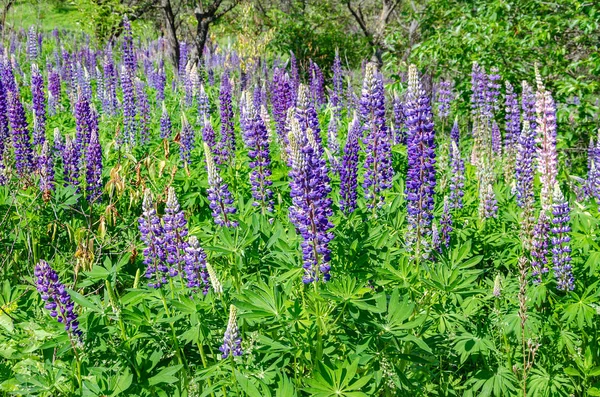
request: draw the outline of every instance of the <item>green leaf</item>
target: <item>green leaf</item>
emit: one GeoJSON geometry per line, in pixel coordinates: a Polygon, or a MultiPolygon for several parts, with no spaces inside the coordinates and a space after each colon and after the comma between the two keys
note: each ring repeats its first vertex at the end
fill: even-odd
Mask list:
{"type": "Polygon", "coordinates": [[[171,384],[177,382],[178,378],[174,376],[184,365],[180,364],[164,368],[156,375],[148,379],[149,384],[152,386],[157,384],[164,383],[171,384]]]}

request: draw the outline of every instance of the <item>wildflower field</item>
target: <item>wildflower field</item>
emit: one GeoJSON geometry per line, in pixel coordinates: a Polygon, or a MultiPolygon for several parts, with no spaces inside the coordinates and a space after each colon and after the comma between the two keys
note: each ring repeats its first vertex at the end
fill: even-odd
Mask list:
{"type": "Polygon", "coordinates": [[[390,70],[366,59],[359,68],[348,68],[338,51],[332,63],[311,61],[301,66],[293,52],[274,56],[244,55],[227,45],[208,39],[201,58],[182,40],[176,66],[170,61],[165,38],[138,38],[125,17],[120,35],[101,46],[83,32],[39,29],[5,30],[0,64],[0,396],[320,396],[600,396],[600,138],[598,118],[584,127],[591,139],[582,151],[574,149],[569,115],[584,106],[580,97],[557,103],[542,62],[528,69],[526,81],[510,81],[495,66],[473,62],[471,74],[431,77],[412,63],[390,70]]]}

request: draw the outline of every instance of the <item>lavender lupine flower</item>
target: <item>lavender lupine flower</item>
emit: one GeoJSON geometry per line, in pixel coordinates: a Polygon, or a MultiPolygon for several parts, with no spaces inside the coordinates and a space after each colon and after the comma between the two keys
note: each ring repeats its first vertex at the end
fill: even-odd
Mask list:
{"type": "Polygon", "coordinates": [[[237,324],[237,313],[236,309],[234,305],[230,305],[229,321],[224,335],[224,339],[223,344],[219,349],[222,354],[222,359],[226,359],[230,356],[242,356],[241,342],[241,338],[239,335],[239,330],[237,324]]]}
{"type": "Polygon", "coordinates": [[[406,121],[408,129],[407,147],[408,159],[408,167],[406,185],[409,231],[407,238],[407,248],[414,253],[417,259],[428,257],[430,249],[428,239],[431,234],[431,223],[433,218],[434,202],[434,190],[436,185],[435,154],[435,135],[431,108],[428,97],[421,87],[415,65],[409,65],[409,84],[405,107],[406,121]]]}
{"type": "Polygon", "coordinates": [[[225,164],[235,157],[236,146],[233,122],[232,93],[232,88],[228,72],[224,72],[222,78],[219,96],[221,121],[221,132],[220,153],[216,160],[218,164],[225,164]]]}
{"type": "Polygon", "coordinates": [[[194,72],[194,68],[190,62],[188,62],[185,69],[185,73],[183,81],[184,95],[184,103],[187,108],[191,108],[193,104],[194,88],[194,73],[197,78],[197,71],[194,72]]]}
{"type": "Polygon", "coordinates": [[[123,121],[124,125],[122,138],[120,138],[120,143],[132,145],[136,143],[136,110],[134,88],[133,75],[129,69],[122,65],[121,82],[123,93],[123,121]]]}
{"type": "Polygon", "coordinates": [[[537,127],[536,106],[536,99],[532,89],[530,85],[526,81],[522,81],[522,89],[521,106],[523,114],[523,120],[528,120],[530,123],[530,128],[535,131],[537,127]]]}
{"type": "Polygon", "coordinates": [[[441,242],[438,228],[436,223],[434,222],[433,221],[431,228],[432,226],[432,234],[431,232],[432,238],[431,236],[433,250],[434,250],[440,253],[442,252],[441,246],[441,242]]]}
{"type": "Polygon", "coordinates": [[[486,111],[485,107],[486,107],[487,78],[488,77],[484,69],[476,62],[473,63],[471,78],[471,103],[472,113],[475,115],[482,114],[486,111]]]}
{"type": "Polygon", "coordinates": [[[500,156],[502,152],[502,138],[500,130],[498,125],[495,120],[492,122],[491,135],[491,142],[493,154],[497,156],[500,156]]]}
{"type": "Polygon", "coordinates": [[[191,152],[194,148],[195,144],[195,131],[189,123],[183,111],[181,117],[181,121],[180,146],[180,157],[182,162],[184,166],[191,164],[191,152]]]}
{"type": "Polygon", "coordinates": [[[77,87],[78,93],[81,92],[86,98],[90,102],[92,102],[92,91],[90,77],[87,69],[78,62],[77,65],[77,87]]]}
{"type": "Polygon", "coordinates": [[[216,134],[208,117],[205,116],[202,131],[202,140],[207,144],[210,149],[213,156],[217,156],[218,152],[216,140],[216,134]]]}
{"type": "Polygon", "coordinates": [[[197,120],[198,124],[202,124],[205,117],[210,117],[210,103],[203,84],[201,84],[198,90],[198,96],[197,94],[198,100],[197,98],[198,109],[197,114],[198,112],[197,120]]]}
{"type": "Polygon", "coordinates": [[[185,264],[184,256],[188,245],[186,238],[188,234],[187,222],[185,218],[183,210],[181,210],[173,187],[169,187],[167,196],[167,200],[165,208],[165,215],[163,216],[164,240],[164,248],[166,252],[166,261],[169,267],[169,276],[174,277],[180,274],[185,264]]]}
{"type": "Polygon", "coordinates": [[[138,129],[140,140],[141,145],[146,145],[150,140],[150,106],[145,90],[145,83],[137,78],[136,83],[136,92],[137,112],[139,117],[138,122],[138,129]]]}
{"type": "Polygon", "coordinates": [[[261,208],[262,212],[272,212],[273,208],[273,203],[272,199],[273,193],[270,187],[273,183],[270,179],[271,173],[270,165],[271,161],[268,140],[268,133],[263,121],[253,104],[248,91],[243,98],[244,111],[246,120],[243,126],[243,137],[247,147],[250,160],[249,166],[252,170],[250,176],[250,180],[254,201],[253,205],[261,208]]]}
{"type": "Polygon", "coordinates": [[[366,154],[364,166],[365,170],[363,186],[368,208],[382,207],[384,201],[383,192],[392,187],[393,174],[390,135],[387,129],[385,115],[385,97],[382,76],[374,63],[369,63],[366,70],[360,102],[360,114],[366,136],[364,141],[366,154]]]}
{"type": "Polygon", "coordinates": [[[441,240],[447,249],[450,246],[451,234],[453,230],[453,224],[451,211],[451,206],[447,195],[446,197],[445,195],[444,200],[443,212],[440,220],[441,236],[441,240]]]}
{"type": "Polygon", "coordinates": [[[112,52],[109,46],[105,55],[103,64],[104,84],[104,89],[105,91],[103,95],[104,101],[102,105],[104,113],[111,115],[116,115],[118,106],[116,92],[117,82],[116,69],[112,57],[112,52]]]}
{"type": "Polygon", "coordinates": [[[292,205],[289,210],[290,219],[303,239],[301,245],[302,249],[305,274],[303,278],[304,283],[316,282],[320,280],[326,281],[330,280],[330,254],[329,243],[334,237],[330,230],[334,226],[330,220],[333,213],[331,209],[332,200],[327,196],[331,191],[326,161],[320,151],[314,135],[310,128],[303,130],[296,117],[291,117],[290,133],[288,139],[290,147],[290,160],[291,164],[290,177],[290,182],[292,205]]]}
{"type": "Polygon", "coordinates": [[[101,200],[102,192],[102,149],[100,143],[97,128],[91,131],[89,143],[86,152],[86,181],[87,199],[89,203],[99,202],[101,200]]]}
{"type": "MultiPolygon", "coordinates": [[[[498,210],[497,200],[493,188],[492,183],[488,181],[488,182],[480,187],[479,192],[480,197],[479,214],[480,219],[497,218],[497,214],[498,210]]],[[[481,178],[486,180],[490,178],[488,178],[481,178]]]]}
{"type": "Polygon", "coordinates": [[[51,115],[55,115],[60,108],[61,92],[61,84],[60,75],[56,69],[52,67],[49,63],[47,67],[48,73],[48,113],[51,115]]]}
{"type": "Polygon", "coordinates": [[[300,83],[299,69],[298,67],[297,60],[294,53],[290,51],[290,69],[291,87],[291,91],[292,105],[295,103],[297,96],[300,83]]]}
{"type": "Polygon", "coordinates": [[[394,140],[394,144],[406,144],[406,118],[404,112],[404,107],[402,101],[400,97],[397,93],[394,93],[393,106],[394,124],[394,133],[395,131],[394,140]]]}
{"type": "Polygon", "coordinates": [[[450,114],[450,107],[451,103],[454,98],[453,90],[454,82],[449,80],[445,80],[440,82],[438,87],[437,98],[438,112],[438,116],[443,120],[447,118],[450,114]]]}
{"type": "Polygon", "coordinates": [[[59,128],[57,126],[54,130],[53,137],[53,142],[52,155],[56,160],[60,156],[62,156],[62,154],[65,148],[65,145],[64,140],[59,128]]]}
{"type": "Polygon", "coordinates": [[[514,88],[507,80],[505,83],[506,88],[505,103],[505,117],[506,123],[504,144],[505,142],[505,152],[509,161],[514,157],[515,150],[518,143],[520,132],[520,111],[517,94],[514,92],[514,88]]]}
{"type": "Polygon", "coordinates": [[[590,142],[590,148],[588,154],[588,172],[587,179],[585,183],[586,187],[585,186],[586,193],[589,197],[594,198],[600,207],[600,131],[595,147],[592,139],[590,142]]]}
{"type": "Polygon", "coordinates": [[[80,339],[82,335],[79,325],[77,314],[74,311],[74,304],[64,285],[59,280],[58,275],[45,260],[40,260],[35,267],[34,272],[36,288],[40,294],[42,300],[46,302],[45,308],[50,311],[50,315],[60,323],[64,325],[65,329],[71,338],[80,339]]]}
{"type": "Polygon", "coordinates": [[[356,112],[350,125],[349,130],[340,168],[340,209],[346,214],[350,214],[356,209],[357,203],[358,167],[359,140],[362,135],[362,127],[360,121],[356,112]]]}
{"type": "Polygon", "coordinates": [[[569,245],[570,239],[569,234],[571,230],[569,223],[570,221],[570,209],[568,201],[564,197],[557,183],[554,190],[552,210],[552,225],[551,229],[552,235],[551,239],[553,268],[558,290],[574,290],[575,287],[571,264],[571,249],[569,245]]]}
{"type": "Polygon", "coordinates": [[[450,148],[450,170],[451,174],[450,179],[450,193],[449,197],[450,203],[450,207],[454,209],[459,209],[463,207],[463,203],[462,199],[464,195],[465,171],[465,165],[456,142],[452,141],[450,148]]]}
{"type": "Polygon", "coordinates": [[[63,154],[63,162],[64,176],[65,186],[72,186],[76,187],[76,191],[79,192],[80,160],[79,153],[76,143],[72,140],[70,136],[66,136],[64,149],[63,154]]]}
{"type": "Polygon", "coordinates": [[[87,97],[80,92],[79,91],[78,99],[75,105],[75,118],[76,124],[75,147],[78,160],[84,152],[89,142],[92,129],[90,121],[92,117],[91,112],[90,105],[87,97]]]}
{"type": "Polygon", "coordinates": [[[531,257],[532,275],[534,283],[540,283],[542,280],[542,274],[548,273],[548,267],[547,269],[549,249],[548,238],[550,230],[550,222],[544,210],[542,210],[533,231],[533,237],[531,243],[531,248],[530,253],[531,257]]]}
{"type": "Polygon", "coordinates": [[[53,162],[53,158],[50,152],[48,141],[43,141],[41,152],[37,158],[37,168],[40,176],[39,185],[44,201],[48,201],[50,199],[51,195],[55,188],[53,162]]]}
{"type": "Polygon", "coordinates": [[[321,70],[317,64],[314,61],[310,60],[309,68],[310,86],[311,97],[314,105],[316,106],[321,106],[325,103],[324,86],[324,78],[321,70]]]}
{"type": "Polygon", "coordinates": [[[30,26],[27,36],[27,58],[31,61],[37,59],[38,55],[37,34],[34,26],[30,26]]]}
{"type": "Polygon", "coordinates": [[[31,86],[33,106],[34,120],[33,145],[42,145],[45,140],[46,107],[45,102],[44,79],[37,64],[33,63],[31,67],[31,86]]]}
{"type": "Polygon", "coordinates": [[[519,136],[519,142],[516,160],[515,172],[516,182],[516,197],[517,203],[520,207],[524,207],[525,203],[534,199],[533,178],[534,180],[534,163],[536,147],[535,131],[530,128],[529,120],[523,120],[523,129],[519,136]]]}
{"type": "Polygon", "coordinates": [[[336,48],[334,60],[332,68],[332,91],[330,101],[335,113],[337,119],[341,121],[341,111],[343,107],[343,83],[342,68],[341,61],[338,48],[337,50],[336,48]]]}
{"type": "Polygon", "coordinates": [[[552,202],[552,194],[558,172],[557,165],[556,134],[556,112],[553,98],[549,91],[538,91],[536,97],[537,125],[538,161],[538,170],[540,174],[541,187],[540,198],[541,206],[544,211],[550,211],[552,202]]]}
{"type": "Polygon", "coordinates": [[[8,110],[7,97],[8,93],[5,86],[3,82],[3,78],[0,77],[0,158],[2,158],[6,150],[6,145],[10,138],[9,123],[7,111],[8,110]]]}
{"type": "Polygon", "coordinates": [[[297,102],[295,110],[295,115],[302,130],[311,130],[317,145],[317,150],[321,156],[324,152],[321,136],[320,135],[321,131],[317,113],[315,109],[314,104],[310,99],[310,93],[308,87],[302,84],[298,87],[297,102]]]}
{"type": "Polygon", "coordinates": [[[204,295],[208,294],[209,286],[209,276],[206,270],[206,255],[195,235],[189,238],[189,244],[186,250],[184,270],[188,288],[191,288],[195,290],[201,288],[204,295]]]}
{"type": "Polygon", "coordinates": [[[133,36],[130,23],[127,17],[125,15],[123,22],[123,41],[122,45],[123,57],[123,66],[129,73],[131,77],[133,84],[133,75],[135,77],[136,63],[133,40],[133,36]]]}
{"type": "Polygon", "coordinates": [[[169,270],[166,264],[166,257],[164,237],[164,230],[154,208],[152,194],[149,188],[144,191],[144,197],[142,205],[143,212],[138,220],[141,239],[145,245],[143,252],[144,258],[143,263],[147,266],[145,277],[151,280],[148,285],[151,288],[159,288],[168,282],[166,276],[169,270]]]}
{"type": "Polygon", "coordinates": [[[8,92],[8,117],[12,130],[12,140],[15,156],[15,166],[20,177],[27,175],[34,169],[33,158],[33,151],[32,151],[30,134],[23,106],[19,98],[19,94],[16,92],[8,92]]]}
{"type": "Polygon", "coordinates": [[[224,183],[219,173],[219,170],[215,162],[210,148],[206,142],[204,142],[204,149],[207,165],[208,179],[209,187],[207,191],[209,203],[215,223],[220,226],[229,227],[237,227],[238,223],[231,219],[231,214],[235,213],[236,209],[233,205],[233,199],[226,183],[224,183]]]}
{"type": "Polygon", "coordinates": [[[162,112],[160,120],[160,138],[165,139],[170,138],[172,133],[172,125],[171,120],[164,102],[162,102],[162,112]]]}
{"type": "Polygon", "coordinates": [[[458,122],[458,117],[456,117],[454,121],[454,123],[450,133],[450,137],[453,142],[458,146],[460,141],[460,134],[458,122]]]}
{"type": "Polygon", "coordinates": [[[284,69],[277,68],[274,72],[272,86],[272,96],[271,98],[273,110],[273,114],[275,121],[279,144],[284,148],[287,144],[286,126],[287,112],[293,105],[295,99],[292,95],[292,83],[284,69]]]}

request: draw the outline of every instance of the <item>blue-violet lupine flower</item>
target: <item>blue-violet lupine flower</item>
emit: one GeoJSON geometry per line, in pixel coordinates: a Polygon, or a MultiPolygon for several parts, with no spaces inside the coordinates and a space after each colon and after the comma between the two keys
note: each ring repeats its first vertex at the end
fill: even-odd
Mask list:
{"type": "Polygon", "coordinates": [[[184,113],[182,111],[181,120],[181,124],[182,124],[180,136],[180,157],[182,162],[184,166],[191,164],[191,152],[194,148],[195,142],[195,131],[189,123],[184,113]]]}
{"type": "Polygon", "coordinates": [[[382,207],[384,200],[383,192],[392,187],[393,169],[390,136],[387,129],[385,115],[385,96],[382,76],[374,63],[368,63],[366,70],[360,102],[360,114],[366,134],[364,142],[366,146],[365,150],[366,154],[364,166],[365,170],[363,185],[368,208],[382,207]]]}
{"type": "Polygon", "coordinates": [[[450,188],[450,196],[449,194],[450,207],[454,209],[459,209],[463,207],[463,203],[462,199],[464,195],[465,173],[465,165],[456,142],[452,141],[450,148],[450,172],[451,172],[449,188],[450,188]]]}
{"type": "Polygon", "coordinates": [[[502,152],[502,138],[500,130],[498,124],[494,121],[492,122],[491,135],[491,141],[493,154],[497,155],[495,156],[500,156],[502,152]]]}
{"type": "Polygon", "coordinates": [[[447,195],[444,198],[443,212],[440,220],[441,234],[441,241],[448,249],[450,245],[451,233],[453,230],[453,223],[450,203],[447,195]]]}
{"type": "Polygon", "coordinates": [[[537,159],[541,185],[540,200],[543,211],[549,211],[551,208],[553,191],[558,172],[557,165],[556,132],[556,111],[553,99],[549,91],[538,91],[536,97],[537,125],[538,154],[537,159]]]}
{"type": "Polygon", "coordinates": [[[349,129],[340,168],[340,209],[346,214],[350,214],[356,209],[357,203],[358,167],[359,140],[362,135],[362,127],[356,111],[351,123],[349,129]]]}
{"type": "Polygon", "coordinates": [[[50,311],[50,315],[63,325],[71,338],[74,337],[79,340],[83,334],[79,328],[78,316],[74,311],[74,304],[64,285],[59,280],[58,275],[45,260],[40,260],[34,269],[35,283],[42,300],[46,302],[45,308],[50,311]]]}
{"type": "Polygon", "coordinates": [[[188,244],[186,240],[188,233],[187,222],[183,210],[181,210],[173,187],[168,187],[167,200],[165,208],[165,214],[163,217],[163,226],[164,232],[163,239],[167,257],[166,261],[169,267],[169,276],[174,277],[180,274],[185,263],[184,258],[188,244]]]}
{"type": "Polygon", "coordinates": [[[40,176],[39,185],[44,201],[48,201],[50,199],[51,195],[55,188],[53,162],[53,158],[50,152],[48,141],[45,140],[42,145],[42,149],[37,159],[38,164],[37,168],[40,176]]]}
{"type": "Polygon", "coordinates": [[[233,205],[234,202],[227,185],[222,179],[219,173],[219,170],[215,162],[210,148],[206,142],[204,142],[204,149],[207,167],[208,179],[209,187],[207,191],[209,202],[209,206],[212,211],[212,215],[216,224],[220,226],[229,227],[237,227],[238,223],[231,219],[231,214],[235,213],[236,209],[233,205]]]}
{"type": "Polygon", "coordinates": [[[123,136],[119,142],[130,145],[134,145],[136,141],[136,116],[135,93],[133,77],[133,73],[126,67],[122,65],[121,76],[121,83],[123,94],[123,136]]]}
{"type": "Polygon", "coordinates": [[[523,120],[523,126],[522,131],[519,136],[518,149],[516,159],[515,173],[516,183],[516,196],[517,204],[522,208],[529,200],[534,201],[534,189],[533,185],[534,175],[534,163],[536,147],[535,131],[531,129],[529,120],[523,120]]]}
{"type": "Polygon", "coordinates": [[[164,102],[162,102],[162,112],[160,120],[160,138],[165,139],[170,138],[172,133],[172,125],[170,117],[164,102]]]}
{"type": "Polygon", "coordinates": [[[536,106],[536,99],[532,89],[530,85],[526,81],[522,81],[522,89],[521,106],[523,114],[523,121],[527,119],[530,123],[530,128],[535,131],[537,127],[536,106]]]}
{"type": "Polygon", "coordinates": [[[201,288],[204,295],[208,294],[209,286],[209,276],[206,270],[206,255],[195,235],[189,238],[189,244],[186,249],[184,270],[187,281],[188,288],[197,289],[201,288]]]}
{"type": "Polygon", "coordinates": [[[86,153],[86,181],[87,199],[89,203],[95,203],[101,201],[103,183],[102,185],[102,149],[99,140],[98,131],[95,129],[91,131],[90,139],[86,153]]]}
{"type": "Polygon", "coordinates": [[[219,349],[222,354],[222,359],[226,359],[230,356],[242,356],[241,342],[241,338],[239,335],[239,331],[237,323],[237,313],[236,309],[234,305],[230,305],[230,310],[228,324],[224,335],[224,339],[223,344],[219,349]]]}
{"type": "Polygon", "coordinates": [[[404,106],[402,101],[400,97],[397,93],[394,93],[393,103],[394,127],[394,144],[406,144],[406,133],[407,135],[406,126],[406,120],[404,112],[404,106]]]}
{"type": "Polygon", "coordinates": [[[25,111],[19,98],[19,94],[16,92],[8,92],[8,117],[12,130],[12,139],[15,156],[15,163],[18,175],[22,177],[27,175],[34,169],[33,158],[33,153],[31,145],[31,139],[28,124],[26,118],[25,111]]]}
{"type": "Polygon", "coordinates": [[[548,272],[547,263],[548,265],[549,244],[548,244],[550,228],[550,222],[546,213],[542,210],[533,231],[533,235],[530,253],[531,257],[532,275],[534,283],[540,283],[542,280],[542,275],[548,272]]]}
{"type": "Polygon", "coordinates": [[[441,119],[446,119],[450,114],[450,107],[451,103],[454,98],[453,89],[454,84],[453,81],[448,80],[439,82],[437,95],[438,115],[441,119]]]}
{"type": "Polygon", "coordinates": [[[568,201],[564,197],[557,183],[555,186],[552,209],[552,225],[551,229],[552,235],[551,239],[553,268],[558,290],[568,291],[569,290],[574,290],[575,287],[571,264],[571,249],[569,245],[570,239],[569,234],[571,230],[569,223],[570,221],[570,209],[568,201]]]}
{"type": "Polygon", "coordinates": [[[219,96],[221,121],[221,131],[220,154],[216,159],[217,164],[225,164],[235,157],[236,147],[234,128],[232,101],[232,88],[229,77],[229,72],[224,72],[222,78],[219,96]]]}
{"type": "Polygon", "coordinates": [[[164,235],[164,229],[154,207],[152,195],[150,189],[146,189],[144,193],[144,197],[142,205],[142,214],[138,220],[141,239],[145,246],[143,252],[144,259],[143,263],[147,266],[145,277],[151,280],[148,285],[151,288],[158,288],[167,283],[167,274],[169,270],[166,264],[166,257],[164,235]]]}
{"type": "Polygon", "coordinates": [[[31,67],[31,86],[33,106],[34,120],[33,145],[42,145],[45,140],[46,107],[45,100],[44,83],[44,79],[37,64],[33,63],[31,67]]]}

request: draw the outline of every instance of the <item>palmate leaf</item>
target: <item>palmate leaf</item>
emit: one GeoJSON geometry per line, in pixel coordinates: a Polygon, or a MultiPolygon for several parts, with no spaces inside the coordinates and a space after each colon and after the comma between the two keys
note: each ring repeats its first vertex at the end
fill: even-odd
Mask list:
{"type": "Polygon", "coordinates": [[[496,351],[495,347],[492,341],[486,338],[481,338],[469,333],[458,335],[455,341],[454,349],[458,355],[460,353],[461,360],[461,364],[465,362],[471,355],[478,354],[485,354],[491,351],[496,351]]]}
{"type": "Polygon", "coordinates": [[[504,367],[499,367],[495,373],[488,370],[481,370],[475,373],[474,377],[468,382],[471,386],[470,390],[464,396],[472,396],[485,397],[490,396],[499,397],[513,395],[517,395],[518,382],[517,378],[511,371],[504,367]]]}
{"type": "Polygon", "coordinates": [[[528,394],[543,397],[549,396],[566,397],[572,395],[573,390],[573,386],[567,377],[563,375],[564,371],[561,371],[561,368],[556,368],[556,370],[551,373],[547,372],[544,368],[535,368],[531,370],[528,381],[528,394]]]}
{"type": "Polygon", "coordinates": [[[339,396],[346,397],[365,397],[369,395],[362,391],[365,386],[370,380],[372,375],[361,376],[357,381],[353,381],[357,371],[359,361],[358,359],[351,363],[345,362],[333,369],[328,367],[323,364],[319,365],[318,369],[314,374],[314,378],[306,380],[308,387],[303,389],[315,397],[335,397],[339,396]]]}
{"type": "Polygon", "coordinates": [[[284,301],[284,297],[279,286],[274,285],[272,282],[268,285],[263,282],[259,282],[253,289],[244,291],[242,295],[239,295],[236,301],[235,306],[240,309],[239,318],[244,318],[250,320],[279,320],[282,315],[285,311],[287,306],[284,301]]]}
{"type": "Polygon", "coordinates": [[[590,326],[591,328],[596,312],[594,305],[597,304],[600,292],[597,288],[598,281],[587,288],[585,292],[581,296],[573,291],[570,295],[569,304],[566,305],[563,312],[562,320],[567,322],[568,326],[576,322],[579,329],[583,329],[584,325],[590,326]]]}

